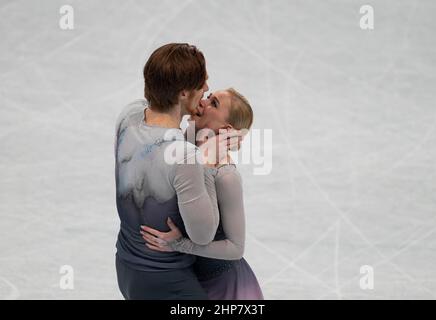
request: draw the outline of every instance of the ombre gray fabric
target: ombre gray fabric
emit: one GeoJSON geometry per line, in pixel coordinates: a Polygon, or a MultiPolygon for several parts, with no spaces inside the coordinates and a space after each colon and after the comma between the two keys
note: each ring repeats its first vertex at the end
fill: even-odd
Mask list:
{"type": "Polygon", "coordinates": [[[116,129],[115,152],[116,162],[115,166],[117,210],[121,221],[117,244],[117,257],[130,267],[142,271],[163,271],[191,266],[195,260],[194,256],[178,252],[165,253],[154,251],[146,247],[140,232],[140,225],[146,225],[161,231],[169,231],[166,218],[170,217],[186,237],[199,244],[206,244],[213,240],[219,223],[219,214],[216,200],[215,179],[216,169],[206,168],[196,160],[199,156],[198,148],[185,141],[181,130],[146,125],[143,116],[148,103],[144,100],[138,100],[128,105],[119,116],[116,129]],[[169,157],[173,162],[168,162],[169,157]]]}

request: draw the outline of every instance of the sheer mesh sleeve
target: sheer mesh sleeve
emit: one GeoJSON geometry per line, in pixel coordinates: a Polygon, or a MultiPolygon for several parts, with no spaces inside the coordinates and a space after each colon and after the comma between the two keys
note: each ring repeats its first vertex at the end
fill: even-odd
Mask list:
{"type": "Polygon", "coordinates": [[[206,245],[199,245],[187,238],[182,238],[169,244],[173,250],[200,256],[228,260],[234,260],[242,258],[244,250],[245,238],[245,218],[243,202],[242,183],[241,178],[235,166],[231,165],[226,165],[219,169],[215,180],[216,186],[216,191],[223,229],[227,239],[212,242],[206,245]]]}

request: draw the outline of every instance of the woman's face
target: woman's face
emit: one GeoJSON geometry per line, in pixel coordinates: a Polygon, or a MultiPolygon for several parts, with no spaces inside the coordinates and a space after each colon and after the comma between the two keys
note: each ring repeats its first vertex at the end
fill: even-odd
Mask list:
{"type": "Polygon", "coordinates": [[[229,112],[231,104],[231,99],[230,95],[227,91],[223,90],[211,93],[207,98],[200,101],[199,109],[197,113],[191,116],[190,120],[195,121],[195,125],[196,131],[204,128],[208,128],[212,130],[216,133],[218,133],[219,129],[228,127],[228,122],[229,112]]]}

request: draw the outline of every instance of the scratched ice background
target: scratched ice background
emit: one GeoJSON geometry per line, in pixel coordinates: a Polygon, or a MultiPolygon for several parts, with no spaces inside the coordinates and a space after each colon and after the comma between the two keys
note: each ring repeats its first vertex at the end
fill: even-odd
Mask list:
{"type": "Polygon", "coordinates": [[[255,114],[254,129],[273,129],[273,160],[271,174],[262,176],[252,174],[255,165],[242,165],[248,230],[246,257],[257,275],[267,299],[411,299],[436,297],[436,45],[434,38],[436,1],[247,1],[240,0],[212,1],[2,1],[0,5],[0,171],[0,298],[8,299],[122,299],[117,287],[114,263],[115,242],[118,224],[114,193],[113,135],[115,119],[124,104],[142,96],[142,66],[152,50],[167,42],[188,42],[200,46],[207,59],[211,90],[234,86],[251,99],[255,114]],[[70,3],[75,10],[75,30],[59,29],[59,7],[70,3]],[[359,7],[364,4],[374,5],[375,30],[361,30],[359,7]],[[62,290],[59,286],[61,265],[71,265],[74,270],[74,290],[62,290]],[[374,290],[362,290],[359,285],[361,265],[374,267],[374,290]]]}

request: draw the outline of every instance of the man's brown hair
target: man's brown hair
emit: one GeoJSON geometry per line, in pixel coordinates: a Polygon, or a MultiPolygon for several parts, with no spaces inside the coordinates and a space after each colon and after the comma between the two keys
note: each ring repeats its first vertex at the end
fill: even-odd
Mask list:
{"type": "Polygon", "coordinates": [[[144,80],[144,95],[152,109],[161,112],[168,112],[178,101],[178,96],[182,90],[186,90],[201,89],[205,82],[207,76],[204,56],[201,51],[194,46],[186,43],[169,43],[155,50],[151,55],[145,65],[143,70],[144,80]]]}

